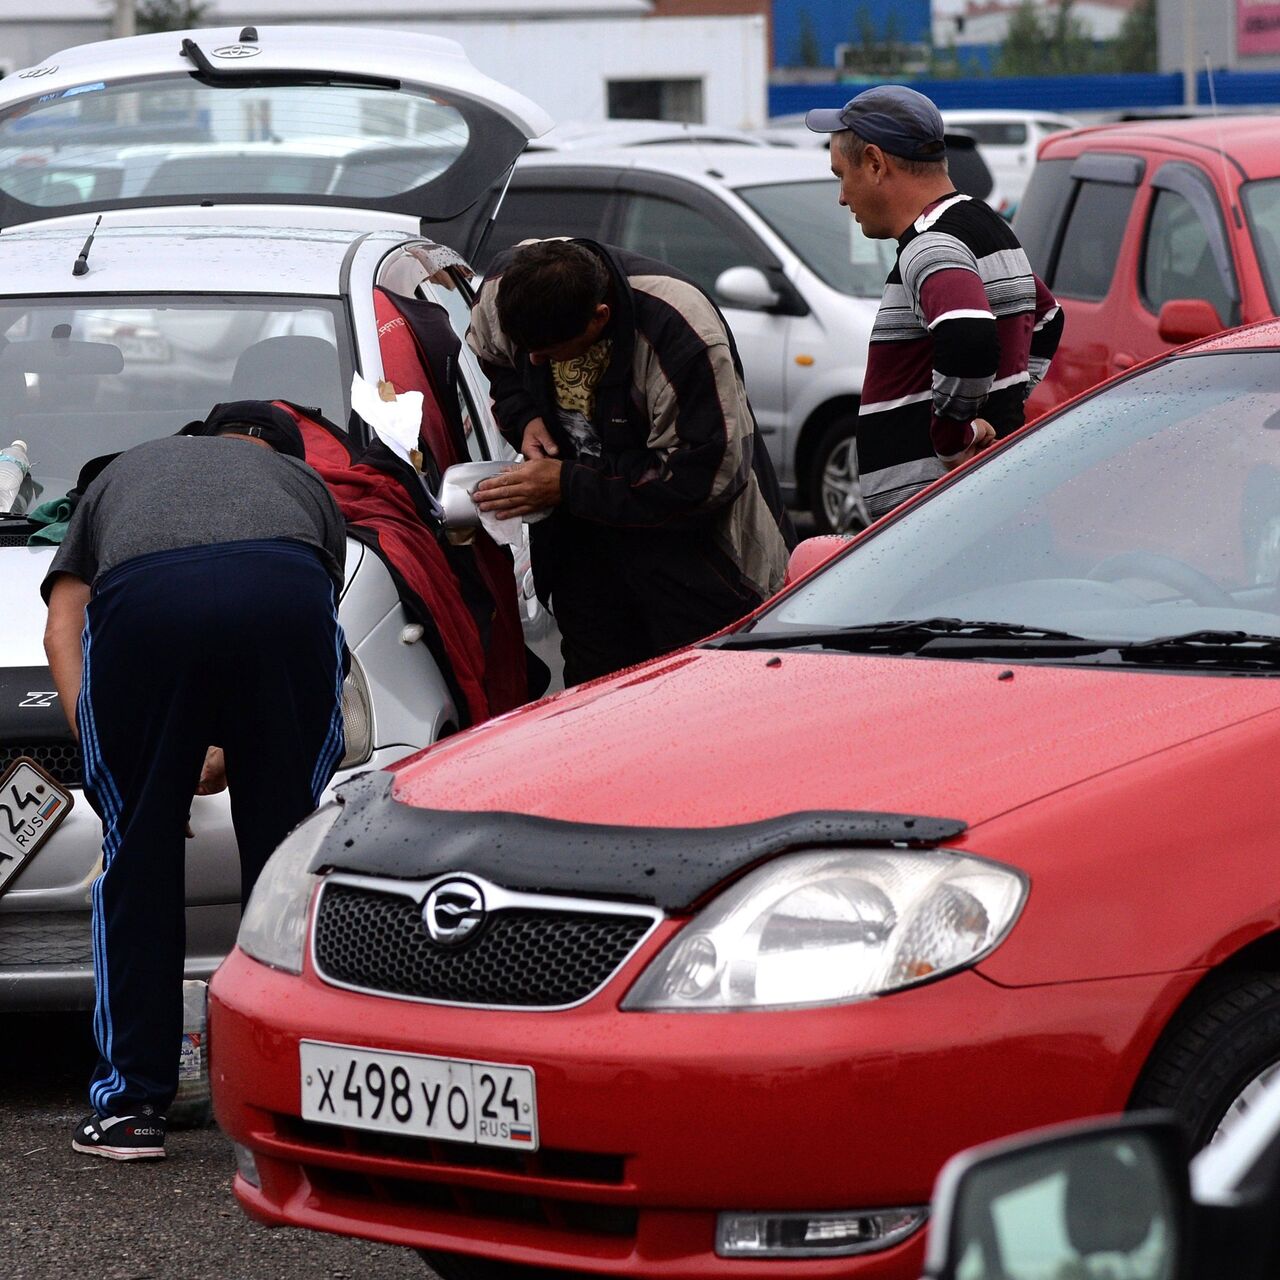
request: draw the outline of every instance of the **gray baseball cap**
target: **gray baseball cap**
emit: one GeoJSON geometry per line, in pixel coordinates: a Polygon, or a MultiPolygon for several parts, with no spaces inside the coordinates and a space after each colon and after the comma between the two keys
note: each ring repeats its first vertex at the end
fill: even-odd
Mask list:
{"type": "Polygon", "coordinates": [[[939,160],[945,153],[946,147],[943,121],[937,106],[925,95],[903,85],[883,85],[864,90],[841,108],[814,109],[807,113],[805,123],[811,131],[830,134],[850,129],[866,142],[873,143],[892,155],[913,160],[939,160]]]}

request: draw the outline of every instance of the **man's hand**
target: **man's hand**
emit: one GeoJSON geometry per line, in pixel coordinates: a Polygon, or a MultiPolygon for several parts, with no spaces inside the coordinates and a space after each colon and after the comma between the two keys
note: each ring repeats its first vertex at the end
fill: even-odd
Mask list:
{"type": "Polygon", "coordinates": [[[225,757],[222,749],[214,745],[208,748],[195,795],[210,795],[218,793],[226,789],[228,785],[226,774],[225,757]]]}
{"type": "Polygon", "coordinates": [[[522,437],[521,452],[526,460],[558,456],[559,450],[542,418],[534,418],[527,423],[522,437]]]}
{"type": "Polygon", "coordinates": [[[523,516],[543,511],[558,505],[561,499],[561,473],[563,465],[560,461],[549,458],[534,458],[482,482],[476,487],[473,496],[477,508],[503,518],[523,516]]]}
{"type": "Polygon", "coordinates": [[[983,419],[974,419],[972,423],[974,431],[974,440],[963,452],[943,464],[947,470],[952,470],[968,461],[978,453],[991,446],[996,440],[996,433],[994,427],[987,421],[983,419]]]}

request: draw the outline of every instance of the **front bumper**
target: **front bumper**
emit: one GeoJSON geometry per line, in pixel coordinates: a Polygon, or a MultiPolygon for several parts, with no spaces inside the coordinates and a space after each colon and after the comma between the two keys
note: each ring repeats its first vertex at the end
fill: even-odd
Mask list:
{"type": "Polygon", "coordinates": [[[1192,978],[1149,977],[1021,990],[1000,989],[972,971],[888,998],[822,1009],[730,1014],[622,1014],[616,1009],[620,993],[671,932],[663,928],[603,993],[577,1008],[549,1013],[514,1013],[418,1004],[337,990],[314,977],[282,975],[234,951],[215,977],[211,993],[214,1100],[221,1127],[255,1154],[261,1186],[236,1178],[235,1192],[249,1213],[267,1223],[303,1226],[426,1249],[482,1255],[534,1266],[647,1277],[759,1276],[763,1267],[789,1275],[916,1279],[922,1259],[923,1233],[884,1253],[820,1260],[728,1260],[714,1254],[716,1214],[728,1210],[861,1210],[926,1203],[944,1159],[965,1146],[1042,1124],[1123,1108],[1161,1017],[1192,978]],[[541,1148],[537,1153],[493,1151],[411,1137],[375,1135],[301,1122],[298,1045],[301,1038],[531,1066],[536,1073],[541,1148]]]}

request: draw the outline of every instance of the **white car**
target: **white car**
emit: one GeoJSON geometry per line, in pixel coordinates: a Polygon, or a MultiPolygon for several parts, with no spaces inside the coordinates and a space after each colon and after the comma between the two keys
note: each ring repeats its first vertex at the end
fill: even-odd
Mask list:
{"type": "MultiPolygon", "coordinates": [[[[416,385],[455,423],[470,460],[512,458],[491,419],[486,382],[460,339],[467,323],[470,271],[433,241],[432,224],[467,210],[487,218],[494,185],[550,120],[528,100],[477,72],[454,42],[415,34],[290,26],[165,34],[69,49],[0,83],[0,154],[60,135],[85,173],[109,172],[124,149],[172,124],[183,145],[162,195],[31,179],[38,165],[0,167],[0,445],[25,440],[32,468],[13,510],[0,518],[0,794],[10,765],[31,757],[72,797],[72,808],[46,841],[17,860],[0,830],[0,1009],[89,1007],[93,998],[89,890],[99,867],[101,825],[80,791],[79,756],[53,689],[42,646],[45,612],[38,590],[55,550],[28,543],[40,526],[29,515],[74,486],[84,464],[204,417],[217,401],[279,398],[314,407],[360,446],[370,430],[350,409],[352,374],[416,385]],[[334,183],[333,163],[313,163],[317,136],[353,176],[362,157],[373,156],[378,184],[334,183]],[[400,120],[406,167],[387,167],[387,119],[400,120]],[[264,128],[279,164],[246,170],[242,155],[259,153],[264,128]],[[421,333],[429,332],[447,376],[441,381],[421,333]]],[[[358,769],[379,768],[468,724],[466,705],[431,618],[410,612],[375,545],[351,538],[339,614],[354,658],[343,696],[348,748],[334,785],[358,769]]],[[[226,795],[193,799],[187,857],[187,977],[207,977],[234,940],[239,916],[239,870],[226,795]]],[[[551,658],[555,625],[534,597],[526,550],[514,558],[527,641],[551,658]]]]}
{"type": "MultiPolygon", "coordinates": [[[[570,234],[609,243],[668,262],[712,294],[724,312],[739,347],[750,398],[788,504],[812,510],[818,533],[830,531],[848,502],[857,500],[856,462],[852,442],[870,334],[896,246],[890,241],[869,240],[838,200],[838,185],[821,151],[707,144],[537,154],[521,158],[477,266],[482,268],[497,250],[533,237],[570,234]]],[[[454,232],[455,241],[476,240],[471,221],[464,218],[454,232]]]]}
{"type": "Polygon", "coordinates": [[[946,126],[971,135],[992,171],[999,197],[998,211],[1010,219],[1021,200],[1035,164],[1039,144],[1052,134],[1080,127],[1080,122],[1072,117],[1050,113],[999,109],[949,109],[941,112],[946,126]]]}
{"type": "Polygon", "coordinates": [[[674,121],[617,119],[595,122],[571,122],[559,123],[547,133],[530,143],[527,152],[577,150],[595,150],[605,148],[662,145],[698,145],[714,143],[760,147],[770,144],[756,132],[674,121]]]}

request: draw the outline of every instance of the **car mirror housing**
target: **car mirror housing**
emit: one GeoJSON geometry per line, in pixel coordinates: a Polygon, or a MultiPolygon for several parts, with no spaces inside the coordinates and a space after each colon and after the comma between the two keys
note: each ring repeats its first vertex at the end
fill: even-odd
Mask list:
{"type": "Polygon", "coordinates": [[[799,542],[790,554],[785,575],[785,585],[790,585],[828,561],[850,543],[850,536],[833,534],[807,538],[799,542]]]}
{"type": "Polygon", "coordinates": [[[1163,341],[1178,345],[1215,335],[1223,329],[1223,323],[1213,305],[1205,299],[1172,299],[1164,303],[1158,315],[1158,335],[1163,341]]]}
{"type": "Polygon", "coordinates": [[[1182,1129],[1171,1115],[1149,1113],[1103,1121],[1071,1124],[985,1145],[953,1157],[943,1169],[934,1188],[933,1216],[924,1271],[925,1280],[1039,1280],[1043,1277],[1105,1274],[1133,1274],[1152,1280],[1182,1280],[1189,1275],[1191,1215],[1187,1152],[1182,1129]]]}
{"type": "Polygon", "coordinates": [[[717,298],[726,305],[754,311],[766,311],[777,306],[783,299],[763,271],[754,266],[737,266],[725,270],[716,279],[714,288],[717,298]]]}

